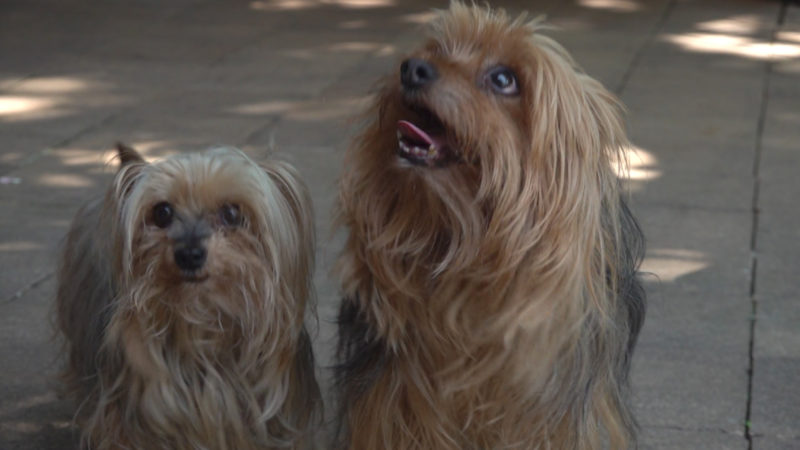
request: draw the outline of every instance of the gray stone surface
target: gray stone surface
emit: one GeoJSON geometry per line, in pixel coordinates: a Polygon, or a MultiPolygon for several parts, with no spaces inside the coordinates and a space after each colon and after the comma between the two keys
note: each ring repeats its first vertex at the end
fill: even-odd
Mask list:
{"type": "Polygon", "coordinates": [[[640,205],[637,211],[649,242],[644,270],[653,274],[646,277],[649,300],[649,309],[634,361],[633,383],[639,419],[644,427],[691,429],[711,428],[729,433],[743,432],[743,421],[747,399],[747,373],[749,333],[748,322],[750,307],[748,291],[750,218],[747,213],[711,211],[700,209],[640,205]]]}
{"type": "MultiPolygon", "coordinates": [[[[54,258],[63,233],[79,204],[102,190],[113,169],[105,162],[114,141],[126,140],[153,157],[217,145],[238,145],[257,157],[273,151],[297,166],[310,185],[317,219],[318,265],[316,276],[319,321],[314,331],[322,381],[328,384],[339,290],[330,272],[345,235],[330,223],[343,151],[356,128],[353,121],[379,76],[397,71],[397,63],[419,38],[419,24],[429,17],[430,2],[389,0],[227,1],[188,0],[124,2],[61,0],[0,1],[0,176],[19,178],[20,184],[0,184],[0,380],[0,449],[74,449],[75,433],[70,424],[73,405],[57,396],[55,379],[59,348],[51,333],[49,312],[54,290],[54,258]]],[[[632,203],[648,237],[649,253],[644,266],[651,305],[634,362],[635,403],[642,428],[642,449],[748,449],[743,429],[749,400],[754,450],[800,448],[800,303],[798,293],[800,162],[800,7],[790,7],[773,45],[769,45],[779,15],[780,3],[739,0],[549,0],[493,1],[513,12],[545,13],[559,28],[551,32],[589,73],[617,92],[627,106],[630,136],[641,153],[633,158],[632,203]],[[751,253],[755,149],[760,148],[757,251],[751,253]],[[758,259],[755,297],[750,296],[751,261],[758,259]],[[750,335],[751,301],[758,306],[754,336],[750,335]],[[753,379],[748,378],[750,338],[753,342],[753,379]],[[762,110],[765,80],[770,81],[766,110],[762,110]]]]}
{"type": "Polygon", "coordinates": [[[665,427],[645,427],[642,431],[642,442],[640,448],[644,450],[677,450],[700,449],[727,450],[747,450],[747,441],[740,435],[733,434],[720,429],[706,428],[699,429],[695,428],[683,428],[671,426],[665,427]]]}
{"type": "MultiPolygon", "coordinates": [[[[755,330],[754,368],[751,424],[755,438],[754,449],[783,449],[800,448],[800,296],[797,286],[799,253],[796,244],[800,239],[800,209],[797,202],[800,197],[797,157],[800,150],[800,108],[800,93],[796,88],[800,75],[800,69],[789,62],[775,62],[768,92],[769,97],[761,149],[758,234],[757,238],[758,278],[754,293],[757,304],[757,318],[755,330]]],[[[787,18],[787,23],[777,35],[776,44],[800,42],[800,12],[794,9],[787,18]],[[794,35],[796,40],[786,39],[794,35]]]]}

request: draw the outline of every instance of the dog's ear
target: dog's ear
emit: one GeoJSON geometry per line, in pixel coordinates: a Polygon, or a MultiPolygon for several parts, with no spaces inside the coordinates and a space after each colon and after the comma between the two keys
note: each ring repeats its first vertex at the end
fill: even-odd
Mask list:
{"type": "Polygon", "coordinates": [[[113,196],[116,200],[121,202],[129,193],[140,174],[143,168],[147,166],[147,163],[140,153],[130,146],[121,142],[117,142],[116,146],[117,158],[119,161],[119,167],[113,185],[114,189],[112,189],[113,196]]]}
{"type": "Polygon", "coordinates": [[[133,163],[144,163],[145,161],[143,157],[132,147],[121,142],[116,142],[117,157],[120,162],[120,167],[123,167],[133,163]]]}
{"type": "Polygon", "coordinates": [[[294,292],[301,293],[300,298],[305,298],[308,293],[304,293],[309,287],[306,281],[313,271],[314,263],[315,233],[311,195],[306,184],[297,170],[290,164],[283,161],[271,160],[260,165],[267,174],[280,194],[272,200],[273,206],[279,208],[280,213],[274,215],[276,219],[283,217],[284,224],[275,223],[270,225],[274,233],[281,232],[285,234],[278,240],[285,243],[291,254],[280,259],[293,262],[285,273],[286,280],[291,280],[294,292]],[[292,248],[288,243],[293,243],[296,247],[292,248]]]}
{"type": "MultiPolygon", "coordinates": [[[[538,50],[536,57],[539,65],[528,103],[536,107],[533,135],[539,138],[536,142],[545,143],[544,148],[559,149],[561,164],[566,163],[566,158],[578,156],[585,161],[612,161],[618,159],[618,154],[627,143],[623,117],[624,110],[617,98],[597,81],[582,71],[563,47],[548,37],[535,33],[533,38],[538,50]]],[[[585,167],[592,171],[593,162],[585,167]]]]}
{"type": "Polygon", "coordinates": [[[597,81],[583,74],[583,89],[587,104],[596,125],[600,141],[610,158],[615,159],[619,150],[627,145],[627,140],[624,122],[625,109],[616,96],[605,88],[597,81]]]}

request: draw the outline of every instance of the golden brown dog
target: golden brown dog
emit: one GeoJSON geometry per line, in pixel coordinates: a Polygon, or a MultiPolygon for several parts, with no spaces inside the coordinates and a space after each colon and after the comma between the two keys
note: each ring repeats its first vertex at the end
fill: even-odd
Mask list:
{"type": "Polygon", "coordinates": [[[68,363],[64,378],[80,404],[77,417],[82,429],[82,447],[97,449],[188,449],[239,450],[305,447],[319,400],[310,342],[304,326],[304,313],[310,304],[314,246],[311,204],[306,188],[290,165],[271,160],[261,167],[237,149],[217,149],[201,154],[185,154],[148,164],[132,149],[119,145],[120,168],[104,199],[93,201],[79,211],[69,231],[59,269],[57,301],[58,324],[67,341],[68,363]]]}
{"type": "Polygon", "coordinates": [[[337,445],[354,450],[395,449],[568,449],[627,448],[635,445],[635,424],[628,402],[628,375],[631,353],[644,317],[644,294],[635,274],[644,252],[641,231],[620,197],[620,183],[612,167],[623,161],[626,139],[618,101],[597,82],[580,71],[562,47],[540,33],[540,22],[509,18],[503,11],[454,3],[431,23],[428,41],[401,63],[399,76],[386,77],[368,115],[365,129],[348,150],[340,194],[340,219],[350,232],[339,266],[345,298],[341,307],[338,382],[342,414],[337,445]]]}

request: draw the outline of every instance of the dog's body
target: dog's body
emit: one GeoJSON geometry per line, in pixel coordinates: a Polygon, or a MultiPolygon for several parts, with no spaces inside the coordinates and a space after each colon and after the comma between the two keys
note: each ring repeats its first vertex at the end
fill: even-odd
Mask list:
{"type": "Polygon", "coordinates": [[[508,19],[504,13],[455,3],[433,23],[431,39],[401,65],[401,76],[385,79],[365,129],[347,153],[340,195],[340,219],[350,232],[339,266],[345,296],[341,307],[338,382],[342,414],[337,446],[358,450],[391,449],[596,449],[608,445],[615,450],[635,446],[635,423],[627,400],[630,357],[644,317],[644,293],[635,275],[644,252],[641,231],[621,198],[613,164],[620,161],[626,141],[617,101],[600,84],[578,71],[562,47],[537,33],[538,24],[508,19]]]}
{"type": "Polygon", "coordinates": [[[77,417],[82,430],[82,447],[97,449],[187,449],[239,450],[304,447],[318,407],[319,397],[310,342],[303,323],[305,310],[310,304],[314,246],[311,207],[307,190],[289,165],[271,161],[260,167],[236,149],[217,149],[204,154],[179,155],[149,165],[132,148],[118,146],[121,167],[105,197],[89,203],[79,211],[68,233],[59,269],[56,311],[59,328],[66,338],[68,363],[63,377],[80,404],[77,417]]]}

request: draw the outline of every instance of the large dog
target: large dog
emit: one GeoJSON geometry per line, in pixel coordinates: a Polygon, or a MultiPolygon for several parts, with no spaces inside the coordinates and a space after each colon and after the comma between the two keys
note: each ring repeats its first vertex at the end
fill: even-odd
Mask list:
{"type": "Polygon", "coordinates": [[[503,11],[454,3],[430,25],[430,38],[401,64],[399,76],[386,77],[370,111],[365,129],[347,150],[340,192],[340,219],[350,232],[339,265],[344,295],[341,308],[338,377],[341,417],[337,446],[357,450],[392,449],[566,449],[627,448],[635,445],[635,423],[628,401],[628,376],[631,354],[644,317],[644,294],[636,275],[643,253],[642,233],[620,196],[620,183],[613,167],[623,161],[627,142],[617,100],[596,81],[578,70],[563,48],[540,33],[540,22],[509,18],[503,11]]]}

